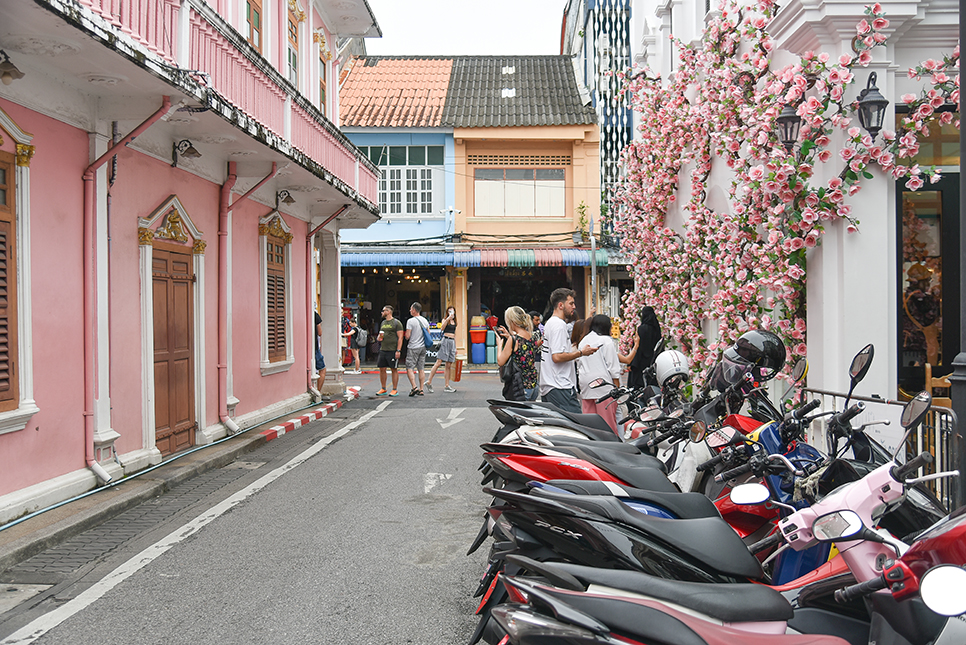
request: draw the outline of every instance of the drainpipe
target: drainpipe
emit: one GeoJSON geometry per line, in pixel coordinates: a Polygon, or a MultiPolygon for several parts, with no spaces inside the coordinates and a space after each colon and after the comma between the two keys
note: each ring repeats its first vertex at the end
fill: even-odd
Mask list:
{"type": "Polygon", "coordinates": [[[108,483],[113,479],[95,459],[94,450],[94,429],[93,408],[96,395],[94,326],[96,313],[94,299],[96,283],[94,220],[96,207],[95,198],[95,173],[99,167],[116,154],[120,148],[125,147],[139,135],[168,113],[171,105],[169,96],[163,96],[162,105],[157,111],[130,133],[112,146],[86,169],[82,177],[84,184],[83,245],[83,257],[84,319],[83,323],[84,343],[84,398],[85,460],[87,465],[103,483],[108,483]]]}
{"type": "MultiPolygon", "coordinates": [[[[307,303],[312,303],[314,297],[313,288],[315,282],[313,268],[313,240],[315,235],[331,221],[346,211],[350,205],[346,204],[309,232],[306,238],[306,283],[307,303]]],[[[314,351],[307,365],[307,376],[308,390],[316,397],[321,397],[321,391],[315,388],[313,383],[314,363],[314,351]]],[[[309,317],[313,322],[308,325],[307,342],[309,347],[314,347],[315,330],[314,317],[309,317]]],[[[340,363],[342,358],[340,354],[339,359],[340,363]]]]}
{"type": "Polygon", "coordinates": [[[240,428],[228,414],[227,373],[227,363],[228,345],[227,334],[228,312],[227,300],[228,288],[228,214],[238,203],[247,198],[277,174],[277,164],[273,161],[271,173],[235,201],[231,203],[231,192],[236,180],[236,162],[229,162],[226,181],[221,188],[219,208],[219,219],[218,242],[219,246],[218,317],[218,364],[219,418],[229,434],[236,434],[240,428]]]}

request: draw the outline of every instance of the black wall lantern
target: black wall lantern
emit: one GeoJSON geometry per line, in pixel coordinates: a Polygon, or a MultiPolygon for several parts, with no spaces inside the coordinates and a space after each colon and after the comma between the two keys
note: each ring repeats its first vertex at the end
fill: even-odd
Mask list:
{"type": "Polygon", "coordinates": [[[858,117],[861,125],[870,135],[874,139],[882,128],[886,109],[889,104],[888,98],[883,97],[876,86],[877,72],[871,72],[867,84],[867,88],[861,91],[858,98],[858,117]]]}
{"type": "Polygon", "coordinates": [[[791,153],[798,139],[801,125],[801,118],[794,107],[790,105],[786,105],[776,119],[779,139],[782,144],[788,153],[791,153]]]}

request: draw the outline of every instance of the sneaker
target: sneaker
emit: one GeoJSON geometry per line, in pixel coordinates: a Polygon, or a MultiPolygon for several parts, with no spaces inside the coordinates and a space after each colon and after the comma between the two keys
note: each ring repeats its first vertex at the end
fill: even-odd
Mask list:
{"type": "Polygon", "coordinates": [[[389,393],[384,389],[381,389],[375,393],[375,396],[385,396],[389,393]]]}
{"type": "Polygon", "coordinates": [[[444,392],[452,393],[457,391],[456,389],[450,386],[446,386],[445,388],[444,386],[444,392]]]}
{"type": "Polygon", "coordinates": [[[434,393],[434,389],[431,383],[427,382],[424,387],[426,388],[424,389],[430,393],[434,393]]]}
{"type": "Polygon", "coordinates": [[[398,396],[398,392],[396,390],[392,390],[389,394],[390,397],[394,397],[398,396]]]}

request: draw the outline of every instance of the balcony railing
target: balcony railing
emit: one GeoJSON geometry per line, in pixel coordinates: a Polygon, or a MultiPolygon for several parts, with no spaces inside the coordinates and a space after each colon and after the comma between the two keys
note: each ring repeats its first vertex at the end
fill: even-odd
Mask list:
{"type": "Polygon", "coordinates": [[[187,21],[179,20],[183,4],[177,0],[79,0],[116,30],[129,37],[139,46],[159,57],[165,64],[204,76],[206,85],[226,101],[318,164],[373,204],[377,203],[377,171],[338,129],[329,121],[227,23],[203,2],[191,0],[185,4],[190,14],[187,21]]]}

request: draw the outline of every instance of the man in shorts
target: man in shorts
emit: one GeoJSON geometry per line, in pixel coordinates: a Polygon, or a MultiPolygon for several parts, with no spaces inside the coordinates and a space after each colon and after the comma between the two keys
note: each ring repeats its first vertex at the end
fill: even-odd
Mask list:
{"type": "Polygon", "coordinates": [[[408,341],[408,345],[406,361],[407,374],[412,387],[409,397],[423,396],[424,378],[424,365],[427,348],[425,344],[423,329],[428,328],[429,324],[427,320],[421,316],[421,304],[415,301],[410,308],[411,316],[406,325],[405,337],[408,341]]]}
{"type": "Polygon", "coordinates": [[[382,311],[383,319],[377,339],[380,343],[380,350],[377,363],[380,373],[381,388],[375,396],[397,396],[398,376],[398,362],[402,346],[404,331],[402,323],[393,317],[394,308],[390,305],[386,305],[382,311]],[[391,369],[392,379],[392,390],[387,392],[386,388],[387,382],[387,369],[391,369]]]}

